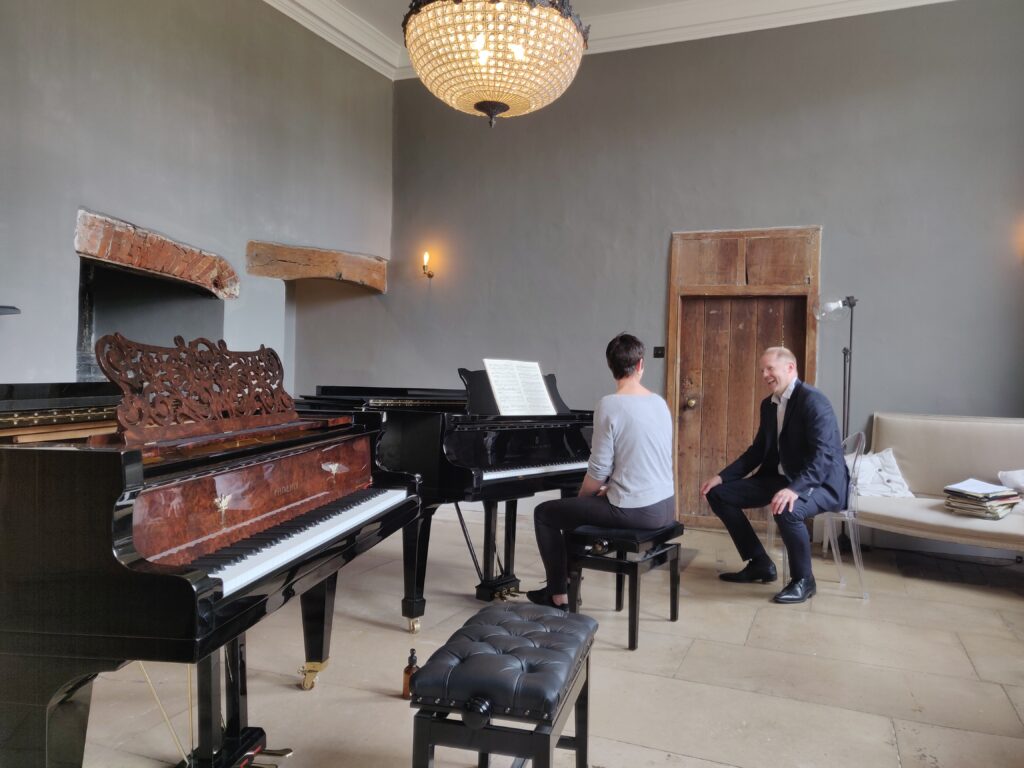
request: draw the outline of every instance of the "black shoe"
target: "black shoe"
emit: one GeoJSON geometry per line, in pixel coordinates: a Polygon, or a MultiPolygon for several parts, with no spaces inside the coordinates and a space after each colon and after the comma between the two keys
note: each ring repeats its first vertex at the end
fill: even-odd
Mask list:
{"type": "Polygon", "coordinates": [[[751,560],[741,571],[729,573],[723,573],[719,574],[719,578],[724,581],[729,582],[747,583],[754,582],[769,583],[777,580],[777,572],[775,564],[769,560],[766,564],[756,564],[751,560]]]}
{"type": "Polygon", "coordinates": [[[792,579],[787,586],[773,597],[774,602],[782,604],[795,604],[802,603],[816,594],[816,583],[814,578],[811,576],[806,578],[792,579]]]}
{"type": "Polygon", "coordinates": [[[557,608],[558,610],[568,611],[568,604],[555,604],[552,599],[546,588],[535,590],[531,590],[526,593],[528,600],[533,603],[538,605],[557,608]]]}

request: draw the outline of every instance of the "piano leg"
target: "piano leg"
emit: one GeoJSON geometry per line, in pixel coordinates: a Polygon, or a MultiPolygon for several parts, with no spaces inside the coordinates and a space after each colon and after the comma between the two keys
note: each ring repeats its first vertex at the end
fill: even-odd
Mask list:
{"type": "Polygon", "coordinates": [[[515,576],[511,566],[510,554],[514,557],[516,518],[517,514],[517,499],[506,500],[505,540],[504,553],[506,560],[505,567],[499,570],[497,560],[497,533],[498,501],[484,500],[484,530],[483,579],[476,589],[476,596],[479,600],[490,601],[496,598],[505,598],[510,594],[519,590],[519,581],[515,576]]]}
{"type": "Polygon", "coordinates": [[[117,669],[126,662],[119,660],[56,658],[0,654],[0,768],[81,768],[83,759],[93,680],[98,673],[117,669]]]}
{"type": "Polygon", "coordinates": [[[237,768],[251,764],[251,757],[265,750],[266,736],[262,729],[248,727],[245,640],[244,633],[224,646],[225,664],[225,727],[221,729],[221,650],[214,651],[198,663],[197,671],[199,743],[188,763],[179,764],[178,768],[237,768]]]}
{"type": "MultiPolygon", "coordinates": [[[[517,499],[510,499],[505,502],[505,520],[504,563],[503,576],[514,578],[514,567],[517,521],[517,499]]],[[[518,591],[519,583],[517,579],[515,585],[507,588],[509,592],[518,591]]]]}
{"type": "Polygon", "coordinates": [[[305,665],[298,671],[303,676],[299,686],[304,690],[311,690],[315,686],[317,674],[328,665],[336,593],[337,571],[319,584],[301,595],[300,600],[305,653],[305,665]]]}
{"type": "Polygon", "coordinates": [[[409,621],[409,630],[415,634],[420,628],[419,618],[424,614],[425,608],[424,588],[431,523],[437,504],[423,508],[419,516],[403,528],[403,571],[405,596],[402,601],[402,613],[409,621]]]}

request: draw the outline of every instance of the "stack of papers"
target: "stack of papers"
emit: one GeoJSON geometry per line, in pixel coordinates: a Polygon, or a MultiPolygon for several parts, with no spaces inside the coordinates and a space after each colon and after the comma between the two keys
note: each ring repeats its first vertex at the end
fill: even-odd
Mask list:
{"type": "Polygon", "coordinates": [[[990,519],[1000,519],[1010,512],[1014,506],[1023,500],[1017,491],[1005,486],[997,485],[971,478],[962,482],[945,487],[946,498],[945,506],[953,512],[958,514],[990,519]]]}

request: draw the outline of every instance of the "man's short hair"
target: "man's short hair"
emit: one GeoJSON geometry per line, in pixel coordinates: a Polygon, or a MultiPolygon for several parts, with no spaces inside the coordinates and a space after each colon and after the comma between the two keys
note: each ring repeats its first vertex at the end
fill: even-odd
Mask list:
{"type": "Polygon", "coordinates": [[[795,366],[797,366],[797,359],[793,352],[787,348],[782,346],[767,347],[761,357],[772,356],[779,360],[786,362],[791,362],[795,366]]]}
{"type": "Polygon", "coordinates": [[[609,342],[606,349],[606,358],[608,366],[616,380],[625,378],[636,372],[638,364],[645,354],[645,348],[643,342],[633,335],[626,333],[620,333],[609,342]]]}

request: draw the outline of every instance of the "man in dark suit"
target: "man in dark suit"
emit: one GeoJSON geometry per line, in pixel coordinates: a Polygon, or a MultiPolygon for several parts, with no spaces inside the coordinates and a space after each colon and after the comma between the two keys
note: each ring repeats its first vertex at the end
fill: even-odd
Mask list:
{"type": "Polygon", "coordinates": [[[738,572],[720,574],[721,579],[732,582],[775,582],[778,572],[742,510],[769,504],[788,554],[792,579],[772,600],[783,604],[801,603],[815,594],[816,586],[811,567],[810,540],[805,521],[822,511],[844,508],[849,480],[835,413],[824,393],[798,379],[796,357],[786,347],[767,348],[760,359],[761,376],[771,393],[761,402],[759,428],[752,445],[735,461],[701,486],[701,492],[730,534],[746,566],[738,572]]]}

